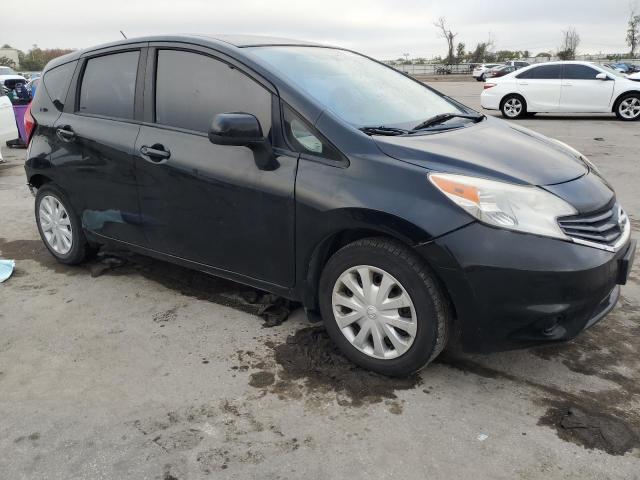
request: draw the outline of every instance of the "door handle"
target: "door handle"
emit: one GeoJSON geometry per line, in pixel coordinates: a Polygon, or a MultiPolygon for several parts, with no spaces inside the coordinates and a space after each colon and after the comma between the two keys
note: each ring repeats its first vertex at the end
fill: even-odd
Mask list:
{"type": "Polygon", "coordinates": [[[569,83],[567,84],[562,84],[563,87],[570,87],[574,84],[569,83]]]}
{"type": "Polygon", "coordinates": [[[148,157],[150,161],[155,163],[159,163],[169,159],[171,155],[170,151],[165,149],[163,145],[159,144],[155,144],[150,147],[145,145],[141,147],[139,151],[144,157],[148,157]]]}
{"type": "Polygon", "coordinates": [[[528,85],[528,83],[526,82],[520,82],[517,84],[522,85],[528,85]]]}
{"type": "Polygon", "coordinates": [[[71,142],[75,140],[76,139],[76,135],[73,131],[71,127],[67,125],[56,129],[56,134],[59,139],[64,142],[71,142]]]}

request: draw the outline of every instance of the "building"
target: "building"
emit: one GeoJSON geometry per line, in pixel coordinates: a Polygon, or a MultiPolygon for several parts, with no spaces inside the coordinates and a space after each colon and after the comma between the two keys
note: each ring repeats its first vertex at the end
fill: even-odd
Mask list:
{"type": "Polygon", "coordinates": [[[0,48],[0,57],[6,57],[8,58],[14,62],[17,69],[19,66],[19,61],[18,50],[13,48],[0,48]]]}

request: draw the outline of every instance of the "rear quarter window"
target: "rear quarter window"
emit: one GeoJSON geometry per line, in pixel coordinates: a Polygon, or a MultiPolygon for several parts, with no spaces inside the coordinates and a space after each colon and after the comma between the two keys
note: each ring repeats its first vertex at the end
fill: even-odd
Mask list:
{"type": "MultiPolygon", "coordinates": [[[[62,111],[63,109],[70,82],[76,67],[78,61],[73,61],[53,68],[45,72],[42,81],[45,87],[45,89],[52,102],[58,110],[62,111]]],[[[34,81],[34,84],[39,85],[39,81],[34,81]]]]}

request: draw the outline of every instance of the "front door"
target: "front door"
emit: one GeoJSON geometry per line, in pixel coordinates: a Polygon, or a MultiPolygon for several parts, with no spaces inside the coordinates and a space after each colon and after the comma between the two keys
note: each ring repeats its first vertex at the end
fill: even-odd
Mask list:
{"type": "Polygon", "coordinates": [[[587,65],[577,64],[564,64],[560,105],[560,110],[568,112],[610,112],[610,104],[613,94],[615,81],[613,79],[601,80],[595,77],[601,72],[587,65]]]}
{"type": "Polygon", "coordinates": [[[294,187],[298,155],[281,153],[270,171],[257,168],[253,152],[246,147],[215,145],[208,140],[207,132],[215,114],[229,112],[246,112],[257,116],[265,135],[273,138],[273,94],[267,88],[226,62],[205,53],[167,48],[149,50],[147,72],[156,72],[156,79],[150,78],[154,95],[149,95],[145,101],[145,114],[155,112],[142,127],[136,143],[136,167],[138,176],[141,210],[150,247],[159,252],[281,286],[291,286],[294,282],[294,187]]]}

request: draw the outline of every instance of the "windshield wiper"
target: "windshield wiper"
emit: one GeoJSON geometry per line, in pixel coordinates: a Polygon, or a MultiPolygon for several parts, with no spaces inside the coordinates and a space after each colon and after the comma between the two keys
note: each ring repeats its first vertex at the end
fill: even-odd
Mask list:
{"type": "Polygon", "coordinates": [[[444,122],[453,118],[464,118],[472,120],[475,122],[479,122],[486,116],[482,114],[470,114],[450,112],[451,113],[444,113],[436,115],[426,120],[415,126],[412,130],[413,131],[421,130],[444,122]]]}
{"type": "Polygon", "coordinates": [[[381,135],[390,136],[401,135],[409,133],[409,131],[405,129],[393,127],[381,126],[366,126],[359,129],[367,135],[381,135]]]}

